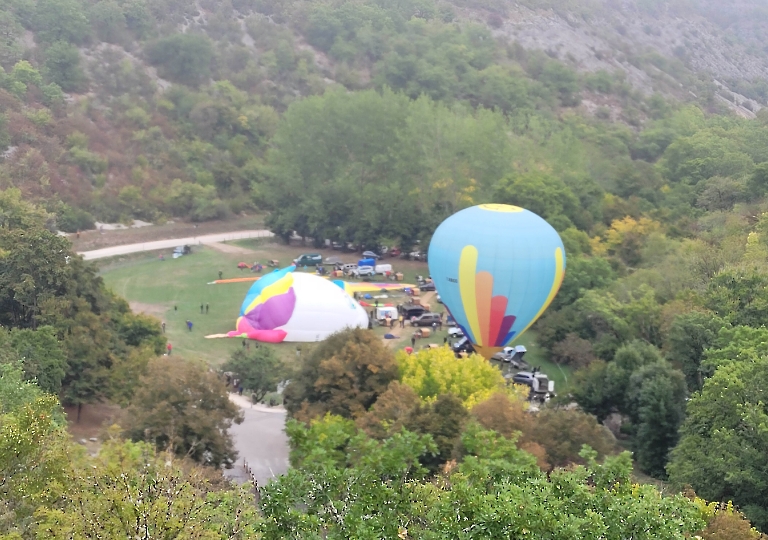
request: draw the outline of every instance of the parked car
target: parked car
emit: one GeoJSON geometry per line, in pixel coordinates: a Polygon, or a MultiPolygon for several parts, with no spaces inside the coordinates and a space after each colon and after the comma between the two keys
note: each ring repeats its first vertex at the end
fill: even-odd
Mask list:
{"type": "Polygon", "coordinates": [[[510,359],[514,359],[518,361],[522,361],[524,356],[527,351],[526,346],[518,345],[513,347],[505,347],[502,351],[510,357],[510,359]]]}
{"type": "Polygon", "coordinates": [[[464,353],[468,354],[474,352],[474,348],[473,348],[471,343],[467,337],[462,337],[459,341],[455,342],[452,347],[454,353],[459,354],[464,353]]]}
{"type": "Polygon", "coordinates": [[[191,253],[191,246],[187,245],[183,245],[185,246],[179,246],[175,248],[174,249],[173,254],[173,258],[178,258],[184,255],[187,255],[191,253]]]}
{"type": "Polygon", "coordinates": [[[409,320],[414,317],[418,317],[425,313],[426,309],[422,306],[418,305],[409,305],[405,306],[400,306],[399,311],[403,314],[404,318],[409,320]]]}
{"type": "Polygon", "coordinates": [[[535,377],[534,373],[526,371],[521,371],[513,375],[512,379],[515,383],[520,384],[524,384],[530,386],[532,385],[533,380],[535,377]]]}
{"type": "Polygon", "coordinates": [[[433,281],[427,281],[419,285],[419,289],[422,291],[434,291],[436,290],[435,285],[433,281]]]}
{"type": "Polygon", "coordinates": [[[375,267],[375,273],[378,274],[385,275],[392,272],[393,271],[392,266],[391,264],[377,264],[375,267]]]}
{"type": "Polygon", "coordinates": [[[359,278],[364,277],[369,277],[375,275],[375,268],[372,266],[359,266],[351,271],[349,274],[359,278]]]}
{"type": "Polygon", "coordinates": [[[335,241],[331,243],[331,246],[333,250],[341,250],[344,248],[344,244],[340,242],[335,241]]]}
{"type": "Polygon", "coordinates": [[[435,313],[427,312],[419,316],[411,318],[411,326],[417,326],[419,327],[426,326],[430,327],[434,324],[439,324],[441,319],[439,314],[435,313]]]}
{"type": "Polygon", "coordinates": [[[400,256],[402,252],[401,251],[399,247],[393,247],[389,250],[388,255],[392,257],[396,257],[400,256]]]}
{"type": "Polygon", "coordinates": [[[298,266],[315,266],[322,263],[323,257],[319,254],[303,254],[296,258],[293,262],[298,266]]]}
{"type": "Polygon", "coordinates": [[[380,256],[376,253],[372,251],[365,251],[362,253],[362,257],[376,260],[380,258],[380,256]]]}
{"type": "Polygon", "coordinates": [[[448,336],[451,338],[463,337],[464,336],[464,332],[459,326],[448,327],[448,336]]]}
{"type": "Polygon", "coordinates": [[[330,257],[326,257],[323,261],[323,264],[330,265],[336,265],[342,263],[342,261],[341,257],[335,256],[328,256],[330,257]]]}

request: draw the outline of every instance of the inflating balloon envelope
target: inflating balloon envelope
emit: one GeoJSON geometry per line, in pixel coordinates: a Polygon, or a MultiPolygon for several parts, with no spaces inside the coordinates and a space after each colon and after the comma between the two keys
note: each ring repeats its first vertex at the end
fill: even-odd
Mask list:
{"type": "Polygon", "coordinates": [[[555,297],[564,277],[566,263],[564,246],[557,232],[544,219],[529,211],[512,205],[484,204],[463,210],[446,219],[438,228],[432,237],[428,254],[430,272],[442,300],[477,351],[487,359],[520,337],[543,313],[555,297]]]}
{"type": "Polygon", "coordinates": [[[340,287],[331,281],[315,275],[294,272],[296,267],[292,266],[269,274],[258,280],[246,294],[236,325],[236,330],[228,333],[227,337],[241,337],[270,343],[319,341],[347,327],[367,328],[368,316],[364,309],[340,287]]]}

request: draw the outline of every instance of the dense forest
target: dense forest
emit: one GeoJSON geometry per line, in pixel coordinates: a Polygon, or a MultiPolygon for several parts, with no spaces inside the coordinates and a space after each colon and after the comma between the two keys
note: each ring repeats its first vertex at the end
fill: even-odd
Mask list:
{"type": "MultiPolygon", "coordinates": [[[[646,35],[663,42],[669,17],[687,17],[722,30],[721,39],[751,54],[732,60],[755,77],[714,79],[695,52],[694,27],[668,57],[650,48],[616,48],[616,69],[588,69],[574,56],[523,45],[506,34],[514,8],[566,17],[576,26],[620,28],[602,1],[528,0],[514,6],[502,0],[216,0],[7,0],[0,8],[0,323],[0,434],[0,539],[136,535],[129,522],[185,538],[494,538],[527,534],[555,538],[760,538],[748,523],[768,531],[768,475],[765,470],[768,360],[768,113],[768,84],[754,64],[764,58],[765,10],[746,1],[741,12],[710,1],[629,2],[646,35]],[[133,313],[55,231],[75,232],[101,221],[215,220],[243,213],[264,213],[269,227],[285,240],[295,231],[309,242],[350,241],[363,248],[427,246],[437,224],[459,209],[484,202],[516,204],[540,214],[560,232],[568,255],[566,278],[553,304],[533,329],[552,360],[576,370],[571,390],[531,420],[519,397],[481,364],[462,364],[429,350],[409,358],[379,350],[365,334],[339,335],[318,348],[287,389],[292,470],[262,491],[256,507],[249,491],[230,487],[213,467],[231,465],[234,453],[225,428],[240,420],[217,377],[202,366],[180,367],[157,358],[166,344],[155,320],[133,313]],[[102,399],[125,405],[129,418],[97,457],[82,456],[67,439],[59,402],[77,405],[102,399]],[[663,491],[631,483],[632,459],[637,470],[666,483],[663,491]],[[630,454],[620,453],[600,424],[615,423],[630,454]],[[158,389],[156,374],[176,371],[179,385],[158,389]],[[353,396],[344,393],[344,376],[365,390],[353,396]],[[127,505],[133,493],[147,494],[146,508],[127,505]],[[165,398],[180,403],[175,414],[162,408],[165,398]]],[[[232,358],[233,371],[259,365],[252,384],[255,391],[278,361],[261,351],[253,358],[232,358]]]]}

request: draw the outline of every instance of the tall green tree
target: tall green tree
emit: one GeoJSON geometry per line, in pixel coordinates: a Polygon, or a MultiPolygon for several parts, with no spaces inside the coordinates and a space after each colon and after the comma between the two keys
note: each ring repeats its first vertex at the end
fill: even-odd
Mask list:
{"type": "Polygon", "coordinates": [[[59,86],[64,92],[81,92],[87,88],[87,79],[83,70],[80,64],[80,55],[79,50],[75,46],[63,41],[57,41],[45,49],[45,72],[48,79],[59,86]]]}
{"type": "Polygon", "coordinates": [[[160,39],[148,45],[146,49],[147,57],[152,64],[158,66],[160,75],[173,81],[195,87],[207,81],[211,73],[211,64],[214,54],[213,46],[209,38],[203,35],[187,33],[183,34],[174,34],[160,39]]]}
{"type": "Polygon", "coordinates": [[[541,172],[535,171],[524,174],[514,174],[499,181],[494,196],[494,201],[523,207],[541,216],[559,230],[564,230],[573,225],[573,220],[579,221],[580,206],[577,198],[565,183],[560,179],[541,172]]]}
{"type": "Polygon", "coordinates": [[[229,360],[221,366],[221,371],[231,372],[233,377],[240,380],[240,384],[244,389],[252,394],[254,401],[261,402],[267,394],[275,391],[278,383],[284,379],[286,372],[280,360],[273,349],[265,345],[257,345],[252,352],[240,349],[236,350],[231,356],[229,360]]]}
{"type": "Polygon", "coordinates": [[[39,40],[45,43],[51,43],[62,41],[77,44],[85,43],[89,38],[91,29],[83,3],[77,0],[39,0],[36,4],[32,21],[39,40]]]}
{"type": "Polygon", "coordinates": [[[732,324],[759,327],[768,319],[768,276],[756,271],[725,270],[713,278],[710,282],[706,294],[706,306],[717,315],[727,320],[732,324]]]}
{"type": "Polygon", "coordinates": [[[684,419],[687,391],[683,374],[664,361],[644,365],[633,372],[629,381],[627,411],[632,420],[634,429],[633,446],[635,457],[641,470],[654,477],[665,478],[669,452],[676,444],[679,438],[678,431],[684,419]]]}
{"type": "Polygon", "coordinates": [[[705,382],[701,391],[693,395],[687,406],[687,417],[680,430],[680,441],[671,454],[671,460],[667,468],[671,482],[677,486],[691,485],[700,496],[712,500],[732,500],[756,526],[765,531],[768,526],[768,477],[765,470],[764,452],[768,445],[768,433],[765,428],[768,423],[768,359],[762,358],[732,363],[721,367],[705,382]]]}
{"type": "Polygon", "coordinates": [[[24,329],[13,329],[9,335],[0,335],[0,347],[7,347],[13,350],[21,361],[26,379],[34,379],[42,391],[56,396],[62,388],[62,381],[66,374],[67,368],[67,362],[64,349],[58,340],[53,327],[43,326],[36,330],[24,329]]]}
{"type": "Polygon", "coordinates": [[[693,311],[676,316],[672,323],[665,342],[666,358],[680,367],[685,376],[689,392],[700,390],[703,384],[704,376],[701,370],[701,363],[704,357],[705,350],[712,346],[719,331],[729,325],[725,320],[710,313],[693,311]]]}

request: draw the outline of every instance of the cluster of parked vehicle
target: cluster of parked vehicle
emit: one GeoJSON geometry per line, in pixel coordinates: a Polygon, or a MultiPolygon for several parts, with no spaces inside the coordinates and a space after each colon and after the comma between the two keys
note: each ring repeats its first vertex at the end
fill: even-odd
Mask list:
{"type": "Polygon", "coordinates": [[[389,275],[392,271],[392,264],[379,264],[377,258],[366,254],[375,255],[370,252],[365,252],[364,258],[355,263],[346,263],[342,261],[340,257],[331,256],[323,259],[322,255],[316,253],[310,254],[303,254],[292,261],[299,267],[305,266],[322,267],[326,266],[331,267],[335,270],[342,271],[344,275],[357,278],[372,277],[376,275],[389,275]]]}
{"type": "MultiPolygon", "coordinates": [[[[403,252],[399,247],[380,246],[373,250],[367,250],[362,252],[362,257],[372,257],[377,259],[387,257],[400,257],[408,260],[427,261],[427,254],[417,249],[409,252],[403,252]]],[[[346,243],[337,241],[326,240],[326,246],[338,251],[351,253],[356,252],[360,252],[360,246],[351,242],[346,243]]]]}

